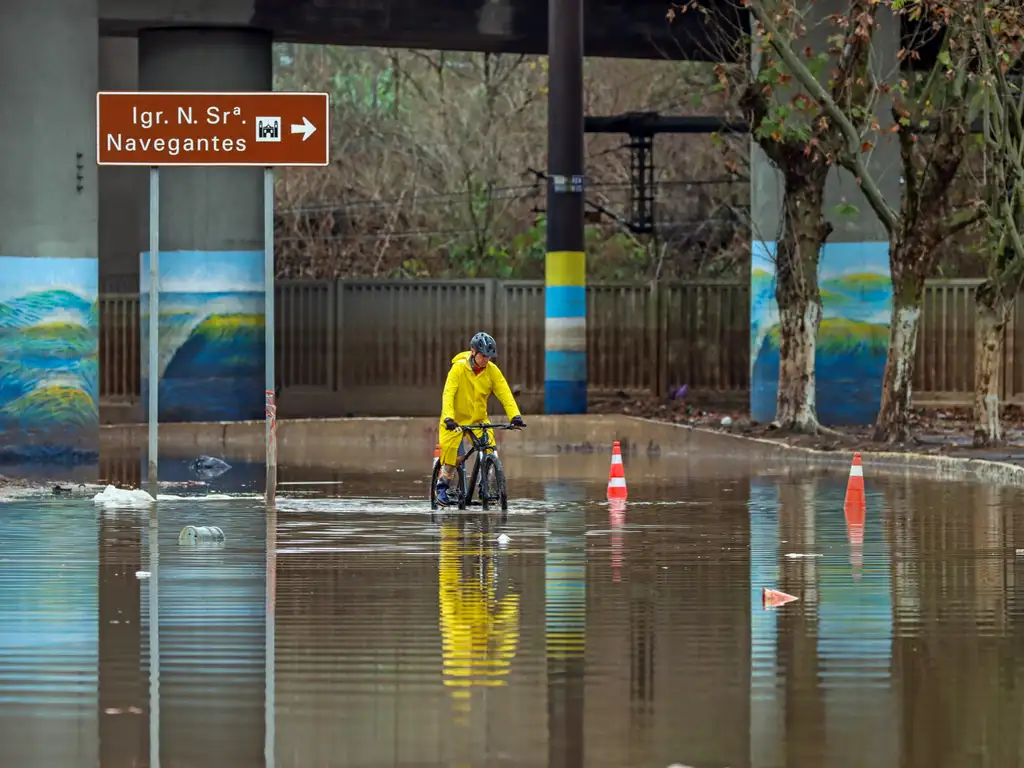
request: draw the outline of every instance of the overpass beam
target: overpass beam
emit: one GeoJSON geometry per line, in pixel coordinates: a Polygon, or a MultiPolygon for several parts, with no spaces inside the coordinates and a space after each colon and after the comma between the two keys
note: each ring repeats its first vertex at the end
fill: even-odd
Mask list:
{"type": "MultiPolygon", "coordinates": [[[[160,420],[165,422],[261,420],[264,415],[265,305],[263,291],[264,253],[263,170],[259,168],[182,167],[160,170],[160,420]]],[[[142,30],[139,37],[139,80],[142,91],[272,91],[272,35],[252,29],[161,29],[142,30]]],[[[143,297],[148,294],[148,200],[141,197],[140,284],[143,297]]],[[[148,399],[146,302],[143,298],[142,401],[148,399]]]]}
{"type": "Polygon", "coordinates": [[[549,5],[548,167],[545,302],[545,412],[551,414],[585,413],[587,409],[586,319],[584,228],[583,0],[550,0],[549,5]]]}
{"type": "Polygon", "coordinates": [[[95,95],[98,79],[98,21],[96,0],[6,0],[0,7],[0,133],[5,139],[0,152],[0,439],[0,461],[46,470],[57,465],[77,464],[94,465],[98,458],[98,353],[97,169],[95,161],[95,95]]]}

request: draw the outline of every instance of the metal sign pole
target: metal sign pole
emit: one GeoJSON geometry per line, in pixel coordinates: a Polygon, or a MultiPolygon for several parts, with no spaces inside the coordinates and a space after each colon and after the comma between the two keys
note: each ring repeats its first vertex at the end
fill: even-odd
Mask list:
{"type": "Polygon", "coordinates": [[[272,167],[265,167],[264,172],[264,249],[265,293],[265,398],[266,410],[265,417],[266,503],[272,506],[275,502],[277,478],[276,403],[275,380],[275,299],[274,278],[275,274],[274,255],[274,175],[272,167]]]}
{"type": "Polygon", "coordinates": [[[160,659],[159,634],[159,519],[154,506],[150,511],[148,536],[149,556],[149,604],[148,608],[149,636],[149,723],[150,745],[150,768],[159,768],[160,764],[160,659]]]}
{"type": "Polygon", "coordinates": [[[158,329],[159,313],[159,168],[153,165],[150,169],[149,194],[149,324],[148,347],[148,479],[152,495],[157,496],[158,468],[158,401],[159,379],[158,329]]]}

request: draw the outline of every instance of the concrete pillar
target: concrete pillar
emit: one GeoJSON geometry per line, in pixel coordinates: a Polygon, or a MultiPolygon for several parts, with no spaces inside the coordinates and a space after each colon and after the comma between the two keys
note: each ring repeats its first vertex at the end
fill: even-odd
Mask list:
{"type": "Polygon", "coordinates": [[[0,134],[6,138],[0,149],[0,441],[0,461],[48,467],[58,464],[95,464],[98,457],[98,361],[97,194],[95,154],[95,93],[97,86],[98,24],[96,0],[9,0],[0,7],[0,134]]]}
{"type": "MultiPolygon", "coordinates": [[[[263,178],[261,168],[195,168],[163,168],[160,173],[160,421],[232,421],[264,418],[263,178]]],[[[271,34],[247,29],[157,29],[139,33],[139,74],[141,90],[167,91],[192,90],[257,91],[272,89],[271,34]]],[[[148,398],[148,340],[148,203],[145,195],[139,201],[142,222],[140,283],[143,294],[142,352],[143,402],[148,398]]]]}
{"type": "Polygon", "coordinates": [[[549,7],[548,182],[545,302],[545,413],[585,413],[587,408],[586,327],[585,267],[582,176],[584,171],[583,86],[583,0],[551,0],[549,7]]]}
{"type": "MultiPolygon", "coordinates": [[[[868,205],[855,180],[846,171],[832,169],[826,186],[825,213],[835,229],[822,249],[819,272],[823,311],[816,356],[817,411],[820,422],[827,425],[860,425],[873,423],[879,408],[882,376],[886,359],[891,300],[887,234],[868,205]]],[[[771,332],[779,320],[775,294],[775,240],[780,227],[783,180],[759,147],[752,141],[751,164],[752,260],[751,305],[751,367],[750,396],[751,418],[771,422],[775,416],[779,363],[778,343],[771,332]]],[[[880,103],[876,113],[883,129],[868,164],[892,206],[899,203],[901,169],[898,144],[886,130],[893,123],[888,103],[880,103]]],[[[871,66],[880,80],[892,76],[892,63],[899,48],[899,22],[880,11],[871,66]]],[[[818,5],[821,14],[845,11],[834,0],[818,5]]],[[[820,38],[833,32],[832,26],[824,22],[817,27],[820,38]]],[[[825,50],[825,39],[810,42],[815,51],[825,50]]]]}
{"type": "MultiPolygon", "coordinates": [[[[146,169],[127,166],[105,166],[98,169],[99,211],[99,273],[103,292],[134,293],[138,290],[139,247],[138,242],[140,201],[146,197],[146,169]]],[[[138,40],[133,37],[104,37],[99,39],[99,89],[109,91],[135,91],[139,88],[138,67],[138,40]]],[[[128,353],[121,353],[120,358],[130,360],[132,356],[128,353]]]]}

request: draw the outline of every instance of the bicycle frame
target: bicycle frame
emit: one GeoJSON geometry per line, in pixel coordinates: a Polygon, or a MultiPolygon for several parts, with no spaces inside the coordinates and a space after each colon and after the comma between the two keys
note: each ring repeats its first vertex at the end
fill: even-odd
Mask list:
{"type": "Polygon", "coordinates": [[[462,425],[458,429],[470,438],[471,448],[456,459],[457,471],[461,473],[463,477],[462,487],[465,488],[465,496],[463,504],[467,506],[471,504],[474,491],[478,490],[479,484],[479,477],[483,456],[487,454],[497,454],[497,445],[491,442],[489,434],[491,430],[504,429],[518,429],[509,424],[500,424],[480,423],[482,424],[462,425]],[[477,454],[472,473],[468,481],[465,475],[465,464],[475,452],[477,454]],[[481,435],[477,436],[473,430],[481,430],[481,435]]]}

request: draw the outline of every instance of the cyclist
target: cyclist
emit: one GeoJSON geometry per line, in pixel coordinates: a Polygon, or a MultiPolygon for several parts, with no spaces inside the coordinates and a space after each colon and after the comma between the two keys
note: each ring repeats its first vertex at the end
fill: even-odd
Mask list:
{"type": "Polygon", "coordinates": [[[497,356],[496,342],[488,333],[480,332],[472,337],[469,351],[460,353],[453,358],[442,395],[442,409],[439,426],[440,469],[436,492],[439,505],[448,506],[453,503],[448,494],[449,487],[456,477],[456,462],[464,435],[457,429],[460,424],[487,422],[487,398],[493,393],[501,403],[514,427],[525,427],[524,423],[513,395],[502,372],[491,360],[497,356]]]}

